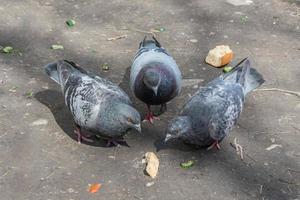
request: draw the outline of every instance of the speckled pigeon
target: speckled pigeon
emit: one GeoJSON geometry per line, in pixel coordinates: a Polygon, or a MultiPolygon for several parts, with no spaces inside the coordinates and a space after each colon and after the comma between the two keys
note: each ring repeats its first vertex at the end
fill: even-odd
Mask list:
{"type": "Polygon", "coordinates": [[[107,146],[111,146],[111,142],[116,145],[118,141],[122,141],[125,134],[131,129],[135,129],[141,133],[140,118],[140,114],[132,106],[132,104],[128,96],[121,88],[109,81],[86,71],[73,62],[65,60],[61,60],[56,62],[48,64],[45,68],[47,75],[61,86],[65,101],[65,103],[73,115],[76,126],[75,132],[78,136],[78,143],[82,139],[91,142],[88,135],[83,133],[81,129],[85,129],[94,134],[99,135],[108,141],[107,146]]]}
{"type": "Polygon", "coordinates": [[[189,99],[180,112],[179,116],[171,120],[168,125],[166,133],[165,142],[175,139],[180,139],[187,143],[199,146],[209,146],[209,149],[216,147],[220,149],[219,144],[235,125],[242,110],[245,97],[248,93],[265,82],[263,78],[255,69],[250,67],[250,63],[248,58],[244,58],[231,72],[222,75],[209,83],[198,91],[189,99]]]}
{"type": "Polygon", "coordinates": [[[147,104],[148,109],[148,113],[145,118],[152,124],[154,117],[150,107],[152,105],[161,105],[161,111],[166,110],[166,103],[172,99],[177,96],[180,91],[181,87],[181,73],[175,61],[153,36],[151,40],[147,40],[146,36],[140,44],[139,49],[136,55],[135,55],[133,63],[131,67],[130,82],[130,86],[136,97],[142,101],[147,104]]]}

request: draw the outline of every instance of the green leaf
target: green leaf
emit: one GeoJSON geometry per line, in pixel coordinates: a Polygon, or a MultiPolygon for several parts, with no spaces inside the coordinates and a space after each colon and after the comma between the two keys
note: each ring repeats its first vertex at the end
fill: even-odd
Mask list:
{"type": "Polygon", "coordinates": [[[33,94],[33,92],[31,91],[28,92],[24,95],[28,98],[32,98],[33,94]]]}
{"type": "Polygon", "coordinates": [[[230,66],[226,66],[223,68],[223,72],[226,73],[230,72],[230,71],[234,68],[230,66]]]}
{"type": "Polygon", "coordinates": [[[73,27],[75,24],[76,23],[75,20],[71,19],[70,19],[66,21],[67,26],[69,27],[73,27]]]}
{"type": "Polygon", "coordinates": [[[163,27],[160,27],[153,29],[157,32],[163,32],[167,30],[163,27]]]}
{"type": "Polygon", "coordinates": [[[61,45],[53,44],[52,46],[51,44],[51,49],[56,50],[62,50],[65,48],[61,45]]]}
{"type": "Polygon", "coordinates": [[[103,71],[108,71],[109,69],[109,67],[107,63],[104,63],[101,68],[102,68],[103,71]]]}
{"type": "Polygon", "coordinates": [[[180,163],[181,168],[186,169],[190,168],[194,165],[194,161],[192,160],[188,160],[190,161],[180,163]]]}
{"type": "Polygon", "coordinates": [[[247,22],[249,18],[249,17],[245,15],[246,16],[243,16],[240,18],[243,23],[247,22]]]}
{"type": "Polygon", "coordinates": [[[2,49],[3,52],[9,54],[7,53],[12,53],[13,51],[13,47],[9,46],[7,46],[2,49]]]}

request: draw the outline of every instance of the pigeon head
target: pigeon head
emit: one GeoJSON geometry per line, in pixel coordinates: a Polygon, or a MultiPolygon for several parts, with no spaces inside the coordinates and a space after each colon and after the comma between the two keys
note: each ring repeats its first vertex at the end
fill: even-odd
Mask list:
{"type": "Polygon", "coordinates": [[[146,70],[144,74],[143,81],[147,88],[153,91],[155,95],[156,97],[157,95],[158,87],[159,87],[161,80],[161,76],[158,72],[153,69],[149,69],[147,70],[146,70]]]}
{"type": "Polygon", "coordinates": [[[147,36],[145,36],[143,40],[140,43],[139,48],[148,48],[150,49],[161,48],[161,44],[158,41],[153,35],[152,38],[153,39],[147,40],[147,36]]]}
{"type": "Polygon", "coordinates": [[[122,126],[127,130],[134,129],[138,131],[139,132],[141,132],[141,118],[139,113],[136,109],[131,106],[127,104],[119,103],[116,107],[118,114],[116,114],[116,118],[115,120],[119,122],[121,126],[122,126]]]}
{"type": "Polygon", "coordinates": [[[191,119],[189,116],[178,116],[170,121],[167,127],[165,141],[166,142],[173,139],[178,139],[182,137],[184,135],[192,130],[192,126],[191,119]]]}

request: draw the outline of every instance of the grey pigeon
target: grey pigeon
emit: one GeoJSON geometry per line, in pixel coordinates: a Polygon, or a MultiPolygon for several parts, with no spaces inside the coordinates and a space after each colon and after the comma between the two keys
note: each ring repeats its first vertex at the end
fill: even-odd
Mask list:
{"type": "Polygon", "coordinates": [[[76,128],[74,132],[78,135],[78,143],[81,139],[92,142],[87,138],[88,136],[82,132],[82,128],[102,137],[108,140],[107,147],[112,143],[117,145],[117,140],[122,141],[125,134],[131,129],[135,129],[141,133],[140,119],[140,115],[137,110],[132,107],[132,103],[126,93],[116,85],[105,79],[86,71],[71,61],[61,60],[56,62],[48,64],[45,68],[47,75],[61,86],[65,101],[65,103],[73,116],[76,124],[76,128]]]}
{"type": "Polygon", "coordinates": [[[152,124],[154,117],[150,107],[152,105],[161,105],[161,111],[168,109],[165,104],[179,94],[181,87],[181,73],[175,61],[167,52],[156,39],[155,37],[152,37],[152,40],[146,40],[146,36],[140,44],[139,49],[136,55],[135,55],[133,63],[131,67],[130,82],[130,86],[132,90],[136,97],[142,101],[147,104],[148,112],[146,119],[152,124]]]}
{"type": "Polygon", "coordinates": [[[167,128],[167,133],[165,138],[165,142],[174,139],[179,139],[184,141],[184,142],[198,146],[210,146],[209,149],[213,147],[220,148],[219,144],[235,125],[242,110],[245,97],[248,93],[265,82],[263,78],[255,69],[250,67],[250,63],[248,58],[244,58],[231,72],[222,75],[215,79],[199,90],[191,97],[183,107],[178,116],[170,121],[167,128]]]}

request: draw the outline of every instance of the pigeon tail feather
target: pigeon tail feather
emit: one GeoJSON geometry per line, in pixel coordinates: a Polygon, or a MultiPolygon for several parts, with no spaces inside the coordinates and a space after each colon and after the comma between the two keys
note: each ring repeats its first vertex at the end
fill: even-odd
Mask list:
{"type": "Polygon", "coordinates": [[[75,63],[71,61],[65,60],[59,60],[61,61],[54,62],[46,65],[45,67],[45,71],[48,76],[57,83],[60,84],[61,84],[60,72],[62,69],[62,65],[65,71],[66,70],[70,72],[79,71],[79,72],[84,74],[88,74],[88,72],[82,68],[80,67],[75,63]]]}
{"type": "Polygon", "coordinates": [[[48,76],[57,83],[60,84],[59,75],[58,76],[57,66],[57,62],[52,62],[54,63],[50,63],[45,66],[45,71],[48,76]]]}
{"type": "Polygon", "coordinates": [[[242,85],[244,89],[244,93],[245,95],[249,93],[251,91],[263,84],[265,81],[263,77],[260,73],[258,73],[256,69],[252,68],[251,67],[250,62],[248,58],[245,58],[235,66],[233,70],[224,76],[224,80],[230,81],[234,81],[242,85]]]}

